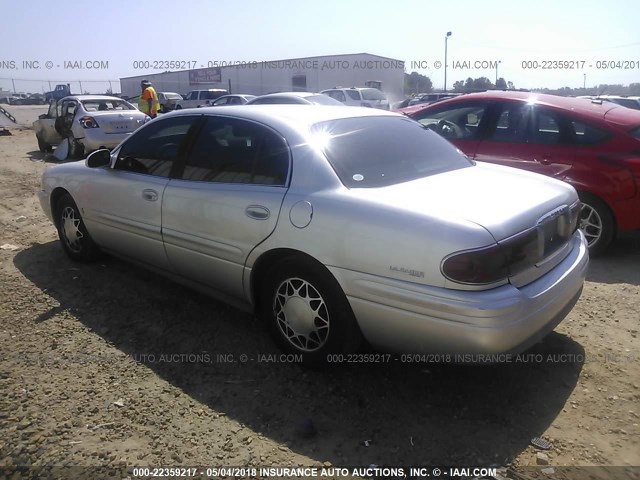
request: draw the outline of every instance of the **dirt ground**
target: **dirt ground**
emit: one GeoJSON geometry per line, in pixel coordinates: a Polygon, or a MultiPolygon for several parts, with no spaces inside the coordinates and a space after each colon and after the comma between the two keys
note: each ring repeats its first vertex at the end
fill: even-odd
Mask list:
{"type": "Polygon", "coordinates": [[[386,364],[346,364],[324,371],[310,371],[283,360],[255,318],[133,266],[111,258],[90,266],[73,263],[63,254],[53,227],[43,214],[36,197],[41,172],[56,163],[52,156],[39,153],[33,131],[12,129],[12,135],[0,137],[0,466],[32,465],[183,466],[227,466],[510,465],[516,469],[547,462],[553,466],[640,466],[640,355],[637,338],[640,303],[640,233],[621,236],[606,257],[593,259],[582,298],[563,324],[519,361],[488,366],[463,366],[390,362],[386,364]],[[540,436],[553,444],[544,460],[529,441],[540,436]]]}

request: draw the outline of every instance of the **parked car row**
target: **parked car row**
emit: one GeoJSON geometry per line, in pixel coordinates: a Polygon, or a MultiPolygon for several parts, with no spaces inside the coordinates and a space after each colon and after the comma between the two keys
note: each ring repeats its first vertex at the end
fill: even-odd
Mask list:
{"type": "MultiPolygon", "coordinates": [[[[84,161],[61,164],[44,171],[39,196],[42,207],[55,226],[65,253],[75,261],[95,261],[102,251],[131,260],[230,303],[254,312],[268,327],[276,342],[285,350],[301,355],[307,363],[325,363],[329,355],[353,352],[363,340],[388,352],[496,354],[521,352],[546,335],[567,315],[581,294],[588,262],[586,236],[578,229],[580,205],[576,190],[565,182],[523,171],[471,160],[436,133],[405,116],[371,108],[316,105],[249,105],[171,111],[143,125],[111,152],[100,149],[84,161]]],[[[84,99],[76,98],[77,108],[85,108],[84,99]]],[[[296,99],[308,99],[315,94],[297,94],[296,99]]],[[[95,120],[102,121],[97,112],[86,112],[95,120]]]]}
{"type": "Polygon", "coordinates": [[[588,99],[596,101],[605,101],[615,103],[619,105],[637,110],[640,110],[640,96],[631,96],[609,95],[599,95],[597,96],[580,96],[576,98],[588,99]]]}
{"type": "Polygon", "coordinates": [[[219,89],[192,90],[182,99],[178,99],[172,104],[163,102],[163,98],[168,95],[176,96],[180,94],[162,92],[158,93],[163,112],[175,109],[178,110],[187,108],[229,105],[258,104],[285,104],[289,103],[302,104],[312,103],[316,104],[360,106],[389,110],[389,103],[385,95],[379,90],[375,88],[346,88],[336,87],[336,88],[324,90],[318,93],[306,92],[282,92],[258,96],[247,94],[229,94],[227,90],[219,89]],[[324,97],[330,97],[336,101],[327,101],[324,97]]]}

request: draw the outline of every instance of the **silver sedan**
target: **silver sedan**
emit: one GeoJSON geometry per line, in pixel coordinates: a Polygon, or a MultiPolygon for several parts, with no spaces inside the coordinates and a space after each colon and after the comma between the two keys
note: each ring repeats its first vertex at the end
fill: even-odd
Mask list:
{"type": "Polygon", "coordinates": [[[286,350],[303,355],[308,362],[323,362],[329,354],[355,351],[363,339],[379,348],[399,352],[493,355],[522,351],[546,335],[566,316],[580,296],[588,264],[587,245],[578,225],[580,206],[576,192],[570,185],[536,174],[500,166],[473,163],[441,137],[402,115],[377,110],[348,107],[267,105],[201,109],[169,113],[145,125],[112,151],[96,151],[84,161],[55,166],[44,172],[39,201],[57,228],[63,249],[75,261],[92,261],[104,252],[126,258],[258,315],[269,327],[276,341],[286,350]]]}

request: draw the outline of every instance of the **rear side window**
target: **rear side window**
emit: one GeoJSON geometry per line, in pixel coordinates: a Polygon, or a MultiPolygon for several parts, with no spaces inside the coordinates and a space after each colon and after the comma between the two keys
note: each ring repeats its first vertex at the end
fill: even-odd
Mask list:
{"type": "MultiPolygon", "coordinates": [[[[610,137],[609,133],[601,129],[592,126],[585,123],[574,120],[572,120],[569,125],[573,131],[574,143],[581,145],[592,145],[601,143],[605,141],[610,137]]],[[[635,138],[640,138],[640,132],[638,132],[635,138]]]]}
{"type": "Polygon", "coordinates": [[[255,184],[277,186],[285,186],[289,165],[289,150],[283,138],[265,127],[255,123],[233,118],[209,117],[201,131],[186,162],[181,178],[185,180],[225,183],[255,184]]]}
{"type": "Polygon", "coordinates": [[[360,117],[341,119],[318,123],[312,127],[310,143],[323,152],[343,184],[350,188],[371,188],[392,185],[409,181],[443,172],[471,166],[471,162],[458,150],[444,139],[409,119],[394,117],[360,117]]]}
{"type": "Polygon", "coordinates": [[[355,90],[347,90],[346,92],[349,97],[353,100],[359,101],[361,100],[360,93],[359,91],[355,90]]]}

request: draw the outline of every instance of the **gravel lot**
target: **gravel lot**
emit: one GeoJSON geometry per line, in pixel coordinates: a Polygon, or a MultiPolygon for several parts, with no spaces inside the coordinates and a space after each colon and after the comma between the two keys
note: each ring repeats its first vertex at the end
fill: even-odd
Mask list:
{"type": "Polygon", "coordinates": [[[0,136],[0,447],[0,466],[31,465],[187,466],[404,465],[511,465],[517,469],[546,462],[529,442],[539,436],[553,443],[547,454],[550,465],[640,465],[640,355],[637,336],[640,301],[640,233],[622,236],[606,257],[593,259],[582,299],[558,329],[517,362],[475,367],[421,363],[347,364],[324,371],[309,371],[283,360],[255,318],[133,266],[111,258],[94,265],[73,264],[62,252],[54,229],[40,209],[36,196],[41,172],[55,163],[53,157],[39,153],[33,131],[14,129],[11,136],[0,136]]]}

